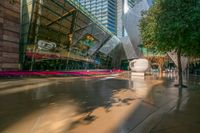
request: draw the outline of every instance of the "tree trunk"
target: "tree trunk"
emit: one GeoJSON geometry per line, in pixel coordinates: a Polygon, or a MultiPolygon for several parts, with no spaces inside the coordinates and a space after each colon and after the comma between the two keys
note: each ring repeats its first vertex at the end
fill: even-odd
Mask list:
{"type": "Polygon", "coordinates": [[[178,73],[179,81],[178,85],[180,89],[182,88],[183,84],[182,71],[181,58],[181,49],[178,49],[177,55],[178,67],[178,73]]]}
{"type": "Polygon", "coordinates": [[[161,77],[163,77],[163,69],[162,64],[159,64],[160,76],[161,77]]]}

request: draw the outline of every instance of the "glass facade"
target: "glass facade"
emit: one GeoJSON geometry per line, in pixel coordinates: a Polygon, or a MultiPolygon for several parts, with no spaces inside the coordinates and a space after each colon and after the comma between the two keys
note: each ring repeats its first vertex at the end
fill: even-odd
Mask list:
{"type": "Polygon", "coordinates": [[[135,3],[135,0],[128,0],[128,5],[130,8],[134,8],[133,7],[135,3]]]}
{"type": "Polygon", "coordinates": [[[23,0],[21,4],[22,8],[21,21],[21,28],[20,62],[24,70],[62,70],[85,69],[110,68],[111,66],[109,62],[113,59],[108,53],[117,46],[120,42],[118,38],[107,29],[94,17],[84,8],[77,1],[71,0],[66,1],[46,0],[40,0],[36,1],[32,0],[23,0]],[[103,48],[110,40],[114,43],[112,48],[107,52],[103,48]]]}
{"type": "MultiPolygon", "coordinates": [[[[133,8],[136,4],[142,1],[143,0],[126,0],[129,8],[133,8]]],[[[150,6],[152,4],[152,0],[146,0],[150,6]]]]}
{"type": "Polygon", "coordinates": [[[77,0],[80,4],[84,6],[87,10],[97,18],[100,23],[106,27],[106,28],[112,32],[112,33],[117,34],[117,1],[115,0],[77,0]]]}

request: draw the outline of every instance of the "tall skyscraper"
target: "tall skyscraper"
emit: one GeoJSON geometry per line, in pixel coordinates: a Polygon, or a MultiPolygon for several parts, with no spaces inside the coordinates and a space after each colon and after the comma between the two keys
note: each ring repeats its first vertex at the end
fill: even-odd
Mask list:
{"type": "Polygon", "coordinates": [[[126,11],[127,13],[130,7],[131,9],[131,5],[134,3],[129,3],[135,1],[135,0],[132,1],[128,0],[117,0],[117,36],[121,38],[122,37],[127,36],[127,34],[125,30],[125,28],[123,22],[124,16],[126,13],[126,11]]]}
{"type": "Polygon", "coordinates": [[[129,8],[133,8],[136,0],[128,0],[128,4],[129,8]]]}
{"type": "Polygon", "coordinates": [[[98,19],[101,24],[105,26],[109,30],[113,33],[117,35],[117,0],[76,0],[83,6],[92,14],[98,19]]]}
{"type": "Polygon", "coordinates": [[[117,0],[117,36],[119,37],[123,37],[124,35],[124,28],[123,23],[124,9],[124,5],[125,3],[124,2],[126,1],[122,0],[117,0]]]}
{"type": "MultiPolygon", "coordinates": [[[[128,35],[125,28],[124,19],[126,18],[124,18],[129,11],[133,8],[134,8],[134,6],[142,1],[143,0],[117,0],[117,36],[121,38],[122,37],[128,36],[128,35]]],[[[150,5],[152,2],[152,0],[147,0],[150,5]]]]}

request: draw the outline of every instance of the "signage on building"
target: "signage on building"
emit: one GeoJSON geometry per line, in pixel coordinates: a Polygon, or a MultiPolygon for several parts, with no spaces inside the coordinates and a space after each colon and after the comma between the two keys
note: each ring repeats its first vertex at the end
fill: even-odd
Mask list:
{"type": "Polygon", "coordinates": [[[48,42],[43,40],[39,40],[38,43],[38,48],[41,50],[50,50],[54,48],[56,48],[56,43],[52,42],[48,42]]]}

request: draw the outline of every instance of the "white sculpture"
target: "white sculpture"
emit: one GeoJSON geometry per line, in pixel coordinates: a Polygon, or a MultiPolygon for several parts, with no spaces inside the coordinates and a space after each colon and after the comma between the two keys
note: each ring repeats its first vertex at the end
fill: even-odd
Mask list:
{"type": "Polygon", "coordinates": [[[136,72],[140,72],[144,73],[148,68],[149,67],[149,63],[147,59],[135,59],[129,62],[129,66],[131,70],[132,71],[136,72]]]}

